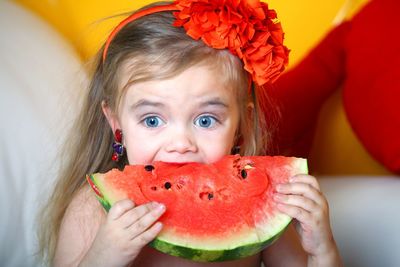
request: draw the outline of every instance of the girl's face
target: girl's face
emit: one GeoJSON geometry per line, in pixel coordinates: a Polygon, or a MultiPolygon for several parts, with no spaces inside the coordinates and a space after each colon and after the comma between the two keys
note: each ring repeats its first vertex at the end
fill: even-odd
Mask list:
{"type": "MultiPolygon", "coordinates": [[[[181,74],[170,79],[159,81],[152,81],[135,84],[129,87],[122,101],[117,117],[113,115],[105,105],[103,108],[113,130],[121,128],[123,135],[123,143],[126,148],[129,164],[149,164],[155,161],[174,162],[194,162],[211,163],[230,153],[234,144],[235,136],[239,123],[239,110],[234,89],[226,87],[220,80],[217,73],[214,73],[205,66],[195,66],[186,70],[181,74]]],[[[128,74],[125,74],[124,80],[128,80],[128,74]]]]}

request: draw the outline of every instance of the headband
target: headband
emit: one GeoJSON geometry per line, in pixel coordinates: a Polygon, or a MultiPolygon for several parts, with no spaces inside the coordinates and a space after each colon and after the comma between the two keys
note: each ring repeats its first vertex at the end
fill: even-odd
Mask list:
{"type": "Polygon", "coordinates": [[[262,86],[267,83],[273,83],[284,69],[288,62],[288,55],[289,51],[283,44],[284,34],[280,23],[277,19],[276,10],[269,9],[267,4],[258,0],[177,0],[172,3],[167,5],[153,6],[143,10],[134,13],[122,21],[110,34],[105,44],[103,52],[103,62],[105,62],[110,44],[119,31],[129,23],[144,16],[155,13],[165,11],[172,11],[175,18],[173,25],[177,27],[183,27],[188,35],[196,40],[200,39],[207,45],[216,49],[227,49],[242,60],[245,69],[258,86],[262,86]]]}

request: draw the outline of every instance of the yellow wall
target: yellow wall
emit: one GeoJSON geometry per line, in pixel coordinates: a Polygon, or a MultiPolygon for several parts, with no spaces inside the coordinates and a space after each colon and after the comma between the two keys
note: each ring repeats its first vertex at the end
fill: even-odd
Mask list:
{"type": "MultiPolygon", "coordinates": [[[[138,1],[126,0],[113,1],[105,0],[82,0],[78,1],[74,0],[14,0],[37,13],[51,24],[68,39],[72,42],[79,52],[80,55],[85,59],[93,55],[103,41],[110,30],[121,18],[103,20],[107,17],[131,11],[153,1],[143,0],[138,1]]],[[[313,0],[296,1],[290,0],[268,0],[270,8],[276,9],[279,17],[282,22],[286,35],[287,46],[292,50],[291,55],[291,64],[297,62],[311,46],[317,42],[321,37],[331,26],[333,20],[341,7],[345,4],[346,0],[325,0],[327,1],[313,0]]],[[[351,7],[353,10],[359,1],[351,0],[351,7]]]]}
{"type": "Polygon", "coordinates": [[[82,0],[78,1],[74,0],[14,0],[37,13],[51,24],[68,39],[72,42],[84,60],[93,55],[105,39],[107,34],[113,26],[121,20],[121,17],[113,19],[104,19],[108,17],[124,13],[137,8],[151,1],[145,0],[136,1],[128,0],[115,1],[103,0],[82,0]]]}

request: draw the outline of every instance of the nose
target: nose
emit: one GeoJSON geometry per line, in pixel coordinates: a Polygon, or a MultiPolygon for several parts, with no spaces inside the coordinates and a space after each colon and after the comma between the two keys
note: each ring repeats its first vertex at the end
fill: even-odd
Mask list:
{"type": "Polygon", "coordinates": [[[190,129],[182,128],[180,129],[176,129],[171,133],[170,134],[170,138],[168,143],[166,147],[166,151],[169,152],[176,152],[181,154],[189,152],[197,152],[197,146],[196,144],[194,135],[190,129]]]}

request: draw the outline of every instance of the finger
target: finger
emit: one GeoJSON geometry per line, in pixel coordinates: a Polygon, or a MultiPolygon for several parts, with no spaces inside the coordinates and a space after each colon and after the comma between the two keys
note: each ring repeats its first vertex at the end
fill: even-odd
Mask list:
{"type": "Polygon", "coordinates": [[[124,213],[134,208],[135,206],[132,200],[128,199],[123,199],[125,200],[121,200],[113,204],[113,205],[109,211],[108,216],[108,218],[112,220],[116,220],[121,217],[124,213]]]}
{"type": "Polygon", "coordinates": [[[276,193],[274,196],[274,199],[277,203],[286,204],[294,206],[299,207],[309,212],[315,212],[319,210],[320,210],[319,205],[314,201],[313,200],[303,196],[297,195],[288,195],[276,193]]]}
{"type": "Polygon", "coordinates": [[[285,194],[301,195],[306,197],[312,200],[321,206],[325,206],[325,199],[321,192],[311,185],[307,183],[306,183],[294,182],[296,183],[281,184],[277,185],[276,190],[278,193],[285,194]]]}
{"type": "Polygon", "coordinates": [[[161,222],[158,222],[153,225],[147,230],[141,234],[137,236],[132,240],[137,241],[137,246],[141,248],[146,245],[154,239],[159,233],[161,231],[163,226],[161,222]]]}
{"type": "Polygon", "coordinates": [[[130,231],[131,229],[131,234],[132,238],[134,238],[142,233],[157,221],[165,211],[165,205],[161,204],[160,204],[150,212],[146,214],[129,227],[130,231]]]}
{"type": "Polygon", "coordinates": [[[299,221],[300,223],[309,224],[312,222],[312,214],[307,211],[299,207],[291,205],[278,203],[277,206],[278,210],[299,221]]]}
{"type": "Polygon", "coordinates": [[[123,214],[120,218],[122,227],[127,228],[129,227],[137,221],[146,214],[150,212],[155,208],[157,207],[158,203],[154,202],[150,202],[136,207],[135,208],[130,210],[123,214]]]}
{"type": "Polygon", "coordinates": [[[296,183],[297,182],[302,183],[309,184],[315,188],[319,191],[320,191],[320,186],[317,180],[314,176],[303,174],[299,174],[290,178],[290,182],[292,183],[296,183]]]}

